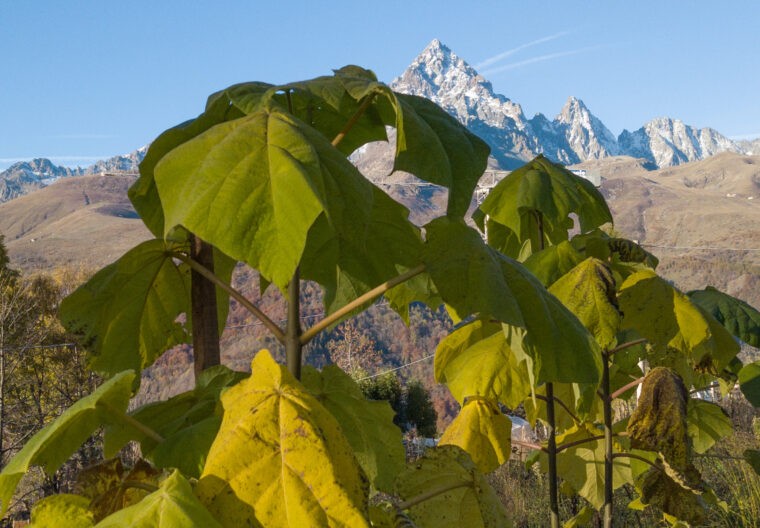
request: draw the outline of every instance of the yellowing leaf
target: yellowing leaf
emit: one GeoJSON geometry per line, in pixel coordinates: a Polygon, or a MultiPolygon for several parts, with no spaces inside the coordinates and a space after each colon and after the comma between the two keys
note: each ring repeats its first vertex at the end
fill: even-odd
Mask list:
{"type": "Polygon", "coordinates": [[[78,495],[66,494],[59,494],[46,497],[36,503],[31,512],[31,528],[86,528],[92,528],[94,524],[93,513],[88,509],[89,499],[78,495]]]}
{"type": "Polygon", "coordinates": [[[53,474],[100,426],[113,422],[114,418],[109,409],[115,409],[121,412],[125,411],[131,395],[131,389],[135,374],[131,371],[126,371],[115,376],[104,383],[89,395],[81,399],[65,411],[56,419],[35,434],[3,469],[0,475],[0,499],[2,503],[1,517],[8,508],[9,502],[21,477],[34,465],[41,465],[48,474],[53,474]]]}
{"type": "Polygon", "coordinates": [[[689,298],[650,270],[644,270],[629,276],[621,286],[618,299],[623,318],[623,328],[635,330],[650,342],[654,353],[648,358],[652,366],[666,366],[674,368],[687,380],[692,367],[707,368],[717,374],[735,357],[739,349],[732,337],[713,317],[691,302],[689,298]],[[682,363],[687,359],[691,367],[682,363]]]}
{"type": "Polygon", "coordinates": [[[610,271],[603,262],[592,257],[585,260],[564,275],[549,288],[550,293],[556,296],[567,307],[573,312],[591,333],[602,348],[607,349],[612,348],[616,343],[616,335],[620,325],[620,314],[618,310],[615,292],[615,283],[610,271]]]}
{"type": "Polygon", "coordinates": [[[493,471],[509,459],[511,452],[511,420],[501,412],[495,401],[477,397],[470,397],[457,416],[443,434],[439,441],[439,445],[457,445],[470,454],[474,463],[481,472],[486,473],[493,471]]]}
{"type": "Polygon", "coordinates": [[[526,363],[517,360],[499,324],[488,323],[481,320],[476,320],[456,330],[441,341],[437,347],[434,364],[436,381],[446,384],[454,397],[462,404],[467,396],[479,396],[500,401],[509,407],[514,408],[530,393],[530,382],[526,363]]]}
{"type": "Polygon", "coordinates": [[[95,528],[190,528],[194,527],[213,528],[221,528],[220,523],[206,510],[193,493],[191,486],[179,472],[175,471],[161,485],[158,490],[148,495],[140,502],[111,515],[97,524],[95,528]]]}
{"type": "Polygon", "coordinates": [[[387,401],[368,401],[357,384],[337,366],[329,365],[320,372],[306,365],[302,371],[302,382],[308,391],[337,419],[361,466],[374,486],[379,490],[390,492],[396,475],[403,469],[405,462],[405,452],[400,429],[393,422],[395,413],[387,401]]]}
{"type": "Polygon", "coordinates": [[[398,495],[407,502],[412,501],[416,498],[438,491],[433,497],[415,504],[407,509],[417,528],[503,528],[510,527],[511,523],[503,505],[485,478],[476,468],[469,455],[457,446],[449,445],[428,450],[424,457],[408,465],[406,471],[399,475],[396,485],[398,495]]]}
{"type": "Polygon", "coordinates": [[[125,471],[120,459],[114,458],[83,469],[77,476],[75,487],[77,494],[86,497],[90,500],[89,508],[93,513],[96,522],[115,512],[139,502],[149,493],[141,486],[157,486],[161,473],[140,459],[130,471],[125,471]]]}
{"type": "Polygon", "coordinates": [[[218,434],[211,448],[196,492],[201,500],[224,526],[263,526],[270,527],[305,526],[368,527],[368,483],[336,419],[297,381],[265,351],[260,351],[251,363],[252,376],[231,388],[222,395],[224,418],[218,434]]]}

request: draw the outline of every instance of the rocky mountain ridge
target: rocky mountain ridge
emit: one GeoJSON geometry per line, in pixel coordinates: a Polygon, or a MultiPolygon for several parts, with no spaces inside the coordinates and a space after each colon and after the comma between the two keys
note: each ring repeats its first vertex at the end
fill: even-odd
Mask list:
{"type": "Polygon", "coordinates": [[[115,156],[104,160],[100,160],[90,166],[73,168],[56,165],[46,158],[37,158],[30,161],[17,162],[5,170],[0,172],[0,203],[4,202],[33,191],[45,187],[61,178],[67,177],[107,173],[137,172],[139,164],[144,157],[148,147],[146,146],[127,154],[115,156]]]}
{"type": "Polygon", "coordinates": [[[570,164],[612,156],[625,155],[644,159],[649,169],[661,168],[704,159],[721,152],[749,154],[754,142],[738,143],[710,128],[696,129],[677,119],[663,117],[654,119],[632,132],[625,130],[617,138],[577,97],[570,97],[560,113],[551,121],[541,113],[528,120],[519,104],[493,91],[492,85],[463,59],[435,38],[391,85],[396,91],[427,97],[441,106],[489,144],[496,162],[504,169],[513,169],[541,153],[558,162],[570,164]]]}

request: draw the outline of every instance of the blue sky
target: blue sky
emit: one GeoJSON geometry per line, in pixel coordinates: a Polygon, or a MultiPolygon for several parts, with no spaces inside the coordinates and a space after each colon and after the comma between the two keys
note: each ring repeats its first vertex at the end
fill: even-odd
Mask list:
{"type": "Polygon", "coordinates": [[[570,95],[578,97],[615,133],[636,129],[652,118],[667,115],[698,127],[709,126],[728,136],[760,136],[760,35],[760,1],[587,1],[583,2],[482,0],[457,1],[387,0],[382,2],[311,0],[274,1],[138,0],[0,0],[0,170],[16,161],[46,156],[63,165],[82,165],[144,146],[163,130],[200,113],[208,94],[235,82],[259,80],[277,83],[315,77],[352,62],[374,70],[382,81],[391,82],[434,37],[485,74],[496,91],[521,104],[528,118],[539,111],[553,118],[570,95]]]}

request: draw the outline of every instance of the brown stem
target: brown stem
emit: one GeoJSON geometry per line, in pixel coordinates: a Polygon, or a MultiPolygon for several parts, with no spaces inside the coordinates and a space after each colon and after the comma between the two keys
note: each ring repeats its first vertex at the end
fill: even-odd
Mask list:
{"type": "Polygon", "coordinates": [[[553,383],[546,383],[546,400],[548,431],[548,443],[547,447],[549,480],[550,508],[550,520],[552,528],[559,528],[560,524],[559,511],[557,462],[556,427],[554,408],[553,383]]]}
{"type": "Polygon", "coordinates": [[[422,264],[402,274],[387,281],[361,296],[337,311],[326,317],[304,332],[301,336],[300,340],[302,344],[306,344],[319,333],[338,321],[343,317],[364,304],[378,297],[394,287],[404,282],[425,271],[425,266],[422,264]]]}
{"type": "Polygon", "coordinates": [[[611,401],[615,399],[628,390],[640,384],[644,381],[644,377],[640,377],[625,385],[609,395],[611,401]]]}
{"type": "Polygon", "coordinates": [[[647,338],[638,339],[633,341],[627,342],[612,349],[607,353],[611,356],[618,352],[630,347],[647,342],[647,338]]]}
{"type": "Polygon", "coordinates": [[[603,518],[604,528],[611,528],[613,516],[613,461],[612,402],[613,398],[610,395],[610,362],[611,358],[608,352],[604,351],[602,355],[603,362],[602,389],[604,394],[603,403],[604,433],[605,458],[604,469],[604,495],[605,499],[603,507],[603,518]]]}
{"type": "Polygon", "coordinates": [[[600,440],[606,437],[602,434],[574,441],[561,444],[557,447],[557,452],[561,452],[576,446],[600,440]]]}
{"type": "Polygon", "coordinates": [[[366,97],[357,111],[349,120],[341,131],[334,138],[331,143],[336,148],[361,117],[363,115],[374,99],[375,94],[371,94],[366,97]]]}
{"type": "Polygon", "coordinates": [[[467,481],[446,485],[429,491],[416,496],[398,505],[398,509],[404,510],[412,507],[420,503],[451,490],[463,487],[468,487],[472,486],[472,483],[467,481]]]}
{"type": "Polygon", "coordinates": [[[297,267],[288,286],[288,299],[287,314],[288,314],[285,339],[287,368],[296,379],[300,380],[302,357],[302,350],[300,316],[300,273],[297,267]]]}
{"type": "Polygon", "coordinates": [[[285,340],[285,335],[283,330],[275,323],[262,311],[254,305],[242,294],[220,279],[213,273],[197,262],[183,254],[175,254],[174,256],[208,279],[217,286],[221,288],[237,301],[245,308],[261,321],[264,326],[268,328],[279,342],[284,344],[285,340]]]}
{"type": "MultiPolygon", "coordinates": [[[[560,405],[571,417],[576,423],[581,421],[572,411],[567,404],[566,404],[560,399],[555,396],[554,401],[560,405]]],[[[536,399],[542,400],[542,401],[546,402],[549,400],[544,395],[535,395],[536,399]]]]}
{"type": "MultiPolygon", "coordinates": [[[[196,381],[201,373],[206,369],[220,364],[220,353],[218,315],[215,284],[193,269],[191,275],[191,306],[194,370],[196,381]]],[[[204,267],[212,273],[214,272],[214,253],[213,246],[194,235],[190,235],[190,241],[191,247],[190,258],[204,267]]]]}

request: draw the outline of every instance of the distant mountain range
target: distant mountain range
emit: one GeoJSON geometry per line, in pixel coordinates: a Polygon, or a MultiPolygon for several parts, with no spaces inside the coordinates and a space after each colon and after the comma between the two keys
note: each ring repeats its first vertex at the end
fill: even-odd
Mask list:
{"type": "Polygon", "coordinates": [[[656,169],[704,159],[715,154],[726,151],[747,154],[760,152],[758,140],[737,143],[710,128],[696,129],[677,119],[666,117],[654,119],[633,132],[625,130],[616,138],[598,117],[593,115],[580,99],[570,97],[560,113],[552,120],[539,113],[529,120],[524,114],[520,105],[504,96],[494,92],[491,84],[465,61],[436,39],[429,44],[400,77],[393,81],[392,86],[396,91],[423,96],[436,102],[490,145],[494,159],[503,169],[512,169],[539,154],[565,164],[573,164],[589,160],[621,155],[644,159],[648,169],[656,169]]]}
{"type": "Polygon", "coordinates": [[[139,164],[144,157],[148,147],[146,146],[129,153],[98,161],[87,167],[70,168],[53,164],[49,159],[41,158],[16,163],[0,173],[0,203],[4,202],[44,187],[64,177],[88,175],[115,172],[137,172],[139,164]]]}
{"type": "MultiPolygon", "coordinates": [[[[620,155],[641,159],[645,168],[652,170],[704,159],[719,153],[760,154],[760,139],[735,142],[711,128],[694,128],[677,119],[663,117],[652,120],[633,132],[625,130],[617,137],[577,97],[570,97],[558,115],[552,120],[540,113],[528,120],[519,104],[493,91],[492,85],[471,66],[435,38],[391,85],[396,91],[425,97],[437,103],[490,145],[492,152],[491,167],[512,170],[541,153],[555,161],[568,165],[620,155]]],[[[62,177],[115,172],[135,172],[147,149],[143,147],[131,153],[98,162],[88,167],[73,169],[55,165],[46,158],[17,163],[0,173],[0,203],[43,187],[62,177]]],[[[373,154],[377,149],[365,148],[351,157],[360,166],[374,166],[373,154]]]]}

